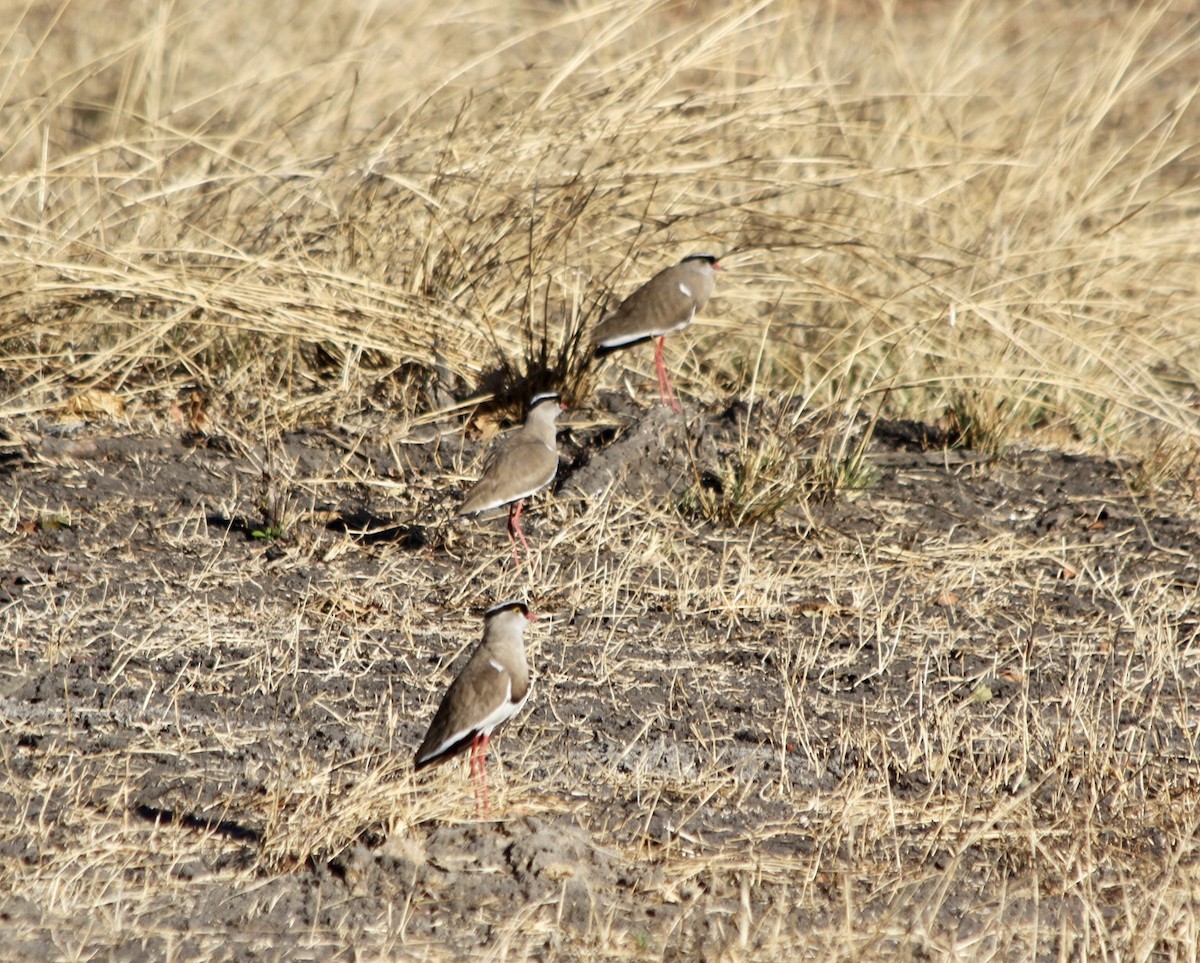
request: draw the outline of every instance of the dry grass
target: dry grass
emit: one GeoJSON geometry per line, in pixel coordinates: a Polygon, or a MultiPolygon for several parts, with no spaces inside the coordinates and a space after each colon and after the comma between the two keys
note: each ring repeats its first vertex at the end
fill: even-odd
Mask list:
{"type": "Polygon", "coordinates": [[[1196,578],[1192,557],[1200,379],[1198,25],[1184,3],[758,2],[415,3],[389,4],[4,4],[0,56],[0,460],[21,449],[9,431],[45,446],[0,476],[11,498],[0,523],[0,766],[0,933],[27,957],[295,955],[606,958],[748,957],[1195,958],[1199,934],[1196,578]],[[606,305],[666,263],[696,249],[723,253],[727,271],[705,316],[667,350],[692,411],[744,402],[756,413],[725,459],[719,492],[698,478],[684,504],[612,491],[585,510],[565,491],[534,507],[541,608],[553,616],[534,641],[539,685],[527,717],[499,741],[498,824],[477,825],[460,771],[415,781],[405,762],[454,660],[475,637],[467,608],[530,590],[495,531],[439,527],[451,496],[478,464],[456,417],[496,398],[502,408],[554,383],[587,415],[601,383],[651,395],[650,352],[628,352],[597,373],[580,347],[606,305]],[[905,463],[885,489],[861,439],[874,418],[915,418],[1000,461],[989,470],[905,463]],[[592,897],[581,920],[568,871],[512,869],[524,890],[515,904],[481,888],[540,825],[583,832],[592,897]],[[1036,445],[1119,459],[1123,485],[1053,497],[1000,457],[1036,445]],[[315,521],[344,502],[388,507],[436,533],[423,555],[335,536],[315,521]],[[163,471],[188,430],[221,439],[222,451],[188,453],[206,502],[163,471]],[[84,421],[83,438],[123,433],[163,444],[126,458],[59,440],[84,421]],[[304,461],[296,432],[325,433],[331,459],[304,461]],[[964,512],[958,484],[971,490],[975,513],[938,528],[927,509],[964,512]],[[238,541],[218,520],[243,518],[264,537],[238,541]],[[1063,510],[1032,535],[1028,519],[1063,510]]]}

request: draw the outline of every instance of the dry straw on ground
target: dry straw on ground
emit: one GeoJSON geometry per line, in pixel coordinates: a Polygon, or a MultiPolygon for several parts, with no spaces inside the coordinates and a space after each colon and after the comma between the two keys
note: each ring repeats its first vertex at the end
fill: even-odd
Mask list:
{"type": "Polygon", "coordinates": [[[412,2],[4,4],[0,32],[0,605],[0,938],[11,956],[487,958],[1195,958],[1198,912],[1197,372],[1200,368],[1197,77],[1200,28],[1188,4],[921,2],[412,2]],[[550,619],[532,638],[537,685],[527,714],[498,739],[497,821],[475,821],[466,777],[452,767],[416,782],[407,759],[484,605],[524,592],[550,619]],[[574,400],[560,488],[529,511],[538,582],[508,569],[502,531],[446,522],[490,432],[549,383],[574,400]],[[650,351],[587,365],[586,334],[608,304],[665,264],[695,250],[723,253],[727,271],[705,316],[668,347],[687,422],[631,401],[652,399],[650,351]]]}

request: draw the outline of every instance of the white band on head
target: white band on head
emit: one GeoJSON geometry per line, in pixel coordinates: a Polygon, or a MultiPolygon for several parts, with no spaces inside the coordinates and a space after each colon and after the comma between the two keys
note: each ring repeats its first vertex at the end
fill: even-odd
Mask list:
{"type": "Polygon", "coordinates": [[[520,608],[523,614],[527,614],[528,609],[525,603],[519,600],[509,600],[495,605],[485,611],[484,616],[486,618],[505,610],[516,607],[520,608]]]}

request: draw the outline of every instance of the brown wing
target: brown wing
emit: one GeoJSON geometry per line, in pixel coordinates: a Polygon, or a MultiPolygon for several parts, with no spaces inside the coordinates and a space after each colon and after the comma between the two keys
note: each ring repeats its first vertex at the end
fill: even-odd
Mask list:
{"type": "MultiPolygon", "coordinates": [[[[504,708],[514,701],[511,675],[481,653],[469,662],[447,691],[414,758],[414,765],[417,770],[453,757],[464,751],[484,728],[489,728],[510,717],[514,709],[506,713],[504,708]]],[[[524,691],[517,702],[524,698],[524,691]]]]}
{"type": "Polygon", "coordinates": [[[500,448],[480,479],[469,492],[459,511],[461,515],[472,514],[501,506],[534,493],[552,481],[557,469],[558,455],[536,439],[516,437],[500,448]]]}
{"type": "Polygon", "coordinates": [[[689,324],[700,305],[696,296],[694,280],[677,265],[661,272],[627,298],[616,310],[601,321],[594,332],[593,341],[600,349],[613,349],[672,332],[689,324]]]}

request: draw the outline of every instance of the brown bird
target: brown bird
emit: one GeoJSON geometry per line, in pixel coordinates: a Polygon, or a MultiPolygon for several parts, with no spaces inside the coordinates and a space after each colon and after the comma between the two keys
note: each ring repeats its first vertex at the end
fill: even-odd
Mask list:
{"type": "Polygon", "coordinates": [[[483,637],[447,691],[414,758],[415,771],[446,761],[470,748],[470,772],[474,782],[477,801],[482,800],[484,812],[488,807],[486,767],[486,748],[493,730],[520,712],[531,693],[531,680],[524,647],[524,633],[528,624],[537,619],[521,601],[508,601],[487,609],[483,637]]]}
{"type": "Polygon", "coordinates": [[[508,532],[512,542],[515,565],[520,566],[517,537],[524,546],[526,553],[530,554],[528,543],[520,527],[520,517],[524,499],[549,484],[555,477],[558,461],[555,420],[565,407],[556,393],[544,393],[532,399],[523,427],[497,445],[490,457],[483,475],[468,493],[459,511],[459,515],[470,515],[509,504],[508,532]]]}
{"type": "Polygon", "coordinates": [[[593,334],[593,342],[598,356],[651,339],[656,338],[655,360],[661,403],[669,403],[677,412],[681,409],[672,392],[663,358],[665,336],[686,327],[706,303],[714,288],[716,271],[721,269],[717,257],[707,254],[694,254],[686,257],[676,265],[662,270],[623,301],[615,310],[600,321],[593,334]]]}

